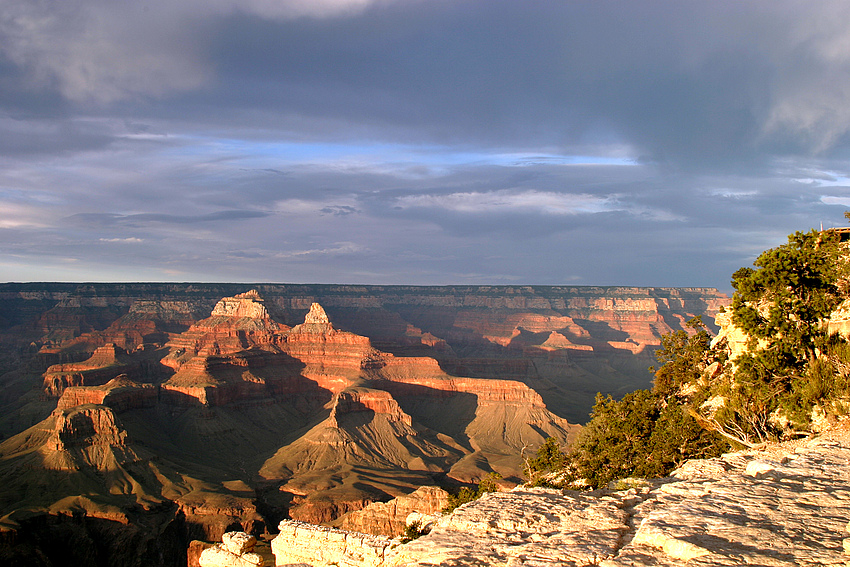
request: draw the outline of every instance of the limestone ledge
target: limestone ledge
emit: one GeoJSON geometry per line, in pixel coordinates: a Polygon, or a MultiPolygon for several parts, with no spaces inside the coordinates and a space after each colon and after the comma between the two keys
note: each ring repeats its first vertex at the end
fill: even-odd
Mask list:
{"type": "Polygon", "coordinates": [[[850,427],[838,435],[832,434],[798,443],[724,455],[717,459],[689,461],[668,478],[651,481],[632,481],[628,489],[585,492],[520,487],[507,492],[489,494],[439,519],[430,533],[405,545],[394,545],[392,540],[288,521],[281,524],[281,534],[272,544],[277,555],[277,565],[301,564],[383,567],[452,565],[456,567],[490,565],[519,566],[670,566],[687,565],[697,567],[744,565],[796,566],[801,565],[847,565],[850,535],[846,530],[850,519],[850,427]]]}
{"type": "Polygon", "coordinates": [[[384,564],[386,552],[399,543],[389,538],[347,531],[290,520],[283,520],[279,526],[280,534],[270,543],[278,565],[334,565],[350,567],[377,567],[384,564]]]}

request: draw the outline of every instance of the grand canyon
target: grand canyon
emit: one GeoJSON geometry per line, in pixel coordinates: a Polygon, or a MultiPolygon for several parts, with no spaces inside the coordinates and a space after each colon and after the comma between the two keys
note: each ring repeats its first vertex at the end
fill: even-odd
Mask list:
{"type": "Polygon", "coordinates": [[[702,315],[708,324],[729,299],[712,288],[667,288],[507,286],[453,286],[443,287],[235,284],[32,284],[0,284],[0,435],[0,558],[32,565],[187,565],[190,541],[219,541],[224,533],[235,529],[259,535],[274,533],[283,519],[377,531],[387,523],[363,513],[423,487],[459,487],[497,472],[506,486],[522,482],[522,461],[550,436],[567,445],[587,418],[596,393],[619,395],[651,384],[650,366],[662,335],[681,328],[693,316],[702,315]]]}

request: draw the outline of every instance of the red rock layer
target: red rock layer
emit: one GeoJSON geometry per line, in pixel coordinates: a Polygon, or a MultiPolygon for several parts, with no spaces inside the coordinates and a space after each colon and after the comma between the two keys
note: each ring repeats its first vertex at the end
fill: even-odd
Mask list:
{"type": "Polygon", "coordinates": [[[211,316],[194,324],[185,332],[171,339],[168,344],[171,352],[161,362],[177,371],[190,361],[197,367],[199,363],[192,360],[196,357],[227,356],[254,348],[279,352],[278,344],[282,341],[284,332],[290,329],[284,325],[280,325],[273,320],[255,292],[249,292],[235,297],[223,298],[216,305],[212,312],[211,316]]]}
{"type": "Polygon", "coordinates": [[[364,367],[381,358],[381,353],[373,349],[368,338],[334,329],[322,308],[315,303],[305,318],[305,322],[291,329],[274,322],[256,296],[225,298],[215,307],[214,315],[194,325],[186,332],[169,342],[170,353],[162,362],[178,371],[162,385],[166,398],[175,403],[197,403],[219,405],[247,398],[298,393],[320,389],[338,393],[358,380],[364,367]]]}
{"type": "Polygon", "coordinates": [[[391,357],[386,359],[385,365],[376,376],[382,378],[371,383],[375,387],[387,390],[395,395],[427,395],[448,396],[460,393],[474,394],[480,402],[517,403],[542,408],[546,408],[539,394],[522,382],[510,380],[498,379],[467,378],[451,376],[441,370],[436,360],[424,358],[401,358],[391,357]]]}
{"type": "Polygon", "coordinates": [[[230,497],[224,498],[217,502],[205,502],[199,501],[191,495],[177,499],[178,508],[185,518],[188,529],[188,538],[207,541],[220,541],[224,533],[235,530],[244,531],[251,534],[260,535],[266,527],[261,514],[257,510],[256,506],[251,499],[230,497]]]}
{"type": "Polygon", "coordinates": [[[53,365],[49,367],[43,376],[43,389],[48,395],[59,396],[68,386],[88,386],[101,385],[122,374],[135,378],[141,377],[142,370],[138,362],[128,356],[124,350],[111,343],[98,348],[89,359],[82,362],[53,365]]]}
{"type": "Polygon", "coordinates": [[[334,525],[346,530],[376,535],[397,536],[404,534],[407,517],[414,512],[425,515],[438,514],[447,506],[449,494],[443,489],[435,486],[423,486],[408,495],[400,496],[387,502],[375,502],[360,510],[351,512],[341,517],[334,525]]]}
{"type": "Polygon", "coordinates": [[[46,447],[54,451],[63,451],[74,447],[109,446],[123,446],[126,438],[126,432],[118,425],[115,415],[111,409],[103,406],[85,406],[66,409],[58,409],[52,414],[55,419],[53,432],[46,447]]]}
{"type": "Polygon", "coordinates": [[[401,409],[397,402],[388,392],[363,388],[352,388],[338,393],[334,399],[330,417],[333,426],[338,427],[337,418],[342,415],[365,411],[369,411],[387,416],[389,420],[403,423],[412,427],[412,418],[401,409]]]}
{"type": "Polygon", "coordinates": [[[59,410],[87,404],[105,405],[117,411],[147,407],[153,407],[158,399],[158,388],[150,384],[138,384],[123,375],[113,379],[101,386],[75,386],[66,388],[59,399],[57,406],[59,410]]]}

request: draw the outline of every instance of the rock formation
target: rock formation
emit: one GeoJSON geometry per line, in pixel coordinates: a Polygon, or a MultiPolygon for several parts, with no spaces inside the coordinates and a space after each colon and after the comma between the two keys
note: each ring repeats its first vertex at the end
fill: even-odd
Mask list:
{"type": "Polygon", "coordinates": [[[845,471],[850,458],[850,428],[846,425],[818,439],[724,455],[718,459],[689,461],[668,478],[653,481],[627,480],[614,488],[584,493],[552,489],[519,487],[511,491],[487,494],[440,519],[430,533],[402,546],[390,540],[368,540],[368,553],[343,554],[353,540],[359,553],[361,534],[329,531],[283,522],[279,539],[272,542],[279,566],[298,562],[319,567],[343,561],[351,567],[525,565],[529,566],[570,565],[631,566],[730,565],[844,565],[848,561],[850,505],[850,484],[845,471]]]}
{"type": "Polygon", "coordinates": [[[409,523],[408,518],[414,513],[426,516],[440,513],[448,504],[448,494],[444,489],[434,486],[423,486],[410,494],[397,497],[387,502],[375,502],[360,510],[351,512],[341,517],[335,524],[344,530],[387,536],[399,536],[403,534],[406,527],[409,523]]]}
{"type": "Polygon", "coordinates": [[[272,548],[276,561],[276,565],[313,565],[317,566],[334,565],[377,567],[384,564],[388,552],[398,544],[389,538],[347,531],[289,520],[284,520],[279,526],[279,534],[272,542],[272,548]]]}
{"type": "Polygon", "coordinates": [[[152,407],[158,402],[158,388],[151,384],[141,384],[129,379],[126,375],[122,374],[104,384],[97,386],[75,386],[65,388],[57,403],[57,409],[67,409],[86,404],[106,405],[114,410],[121,411],[137,408],[152,407]]]}
{"type": "MultiPolygon", "coordinates": [[[[651,377],[645,369],[655,362],[651,355],[664,333],[681,328],[684,321],[695,315],[705,315],[708,322],[729,299],[711,289],[548,286],[457,286],[439,287],[383,286],[258,285],[255,293],[241,294],[245,287],[221,284],[0,284],[0,298],[4,306],[0,323],[0,366],[10,370],[23,361],[52,364],[81,361],[98,346],[111,342],[131,353],[143,345],[159,347],[216,308],[222,297],[233,297],[232,303],[251,308],[237,314],[263,320],[262,309],[281,324],[301,324],[312,303],[320,303],[337,328],[370,338],[373,346],[401,356],[424,355],[438,360],[442,369],[451,375],[519,380],[539,391],[550,409],[572,421],[584,421],[597,391],[617,395],[650,385],[651,377]]],[[[230,314],[229,308],[222,304],[216,314],[230,314]]]]}
{"type": "MultiPolygon", "coordinates": [[[[77,508],[128,523],[132,510],[166,507],[183,519],[186,539],[214,540],[233,528],[261,534],[269,520],[283,516],[315,522],[328,522],[373,503],[404,495],[443,476],[454,482],[474,482],[493,469],[514,480],[520,472],[522,447],[538,444],[551,434],[566,442],[577,428],[548,411],[540,395],[523,382],[448,375],[434,358],[397,356],[374,348],[367,337],[337,329],[321,306],[313,302],[303,321],[293,327],[277,322],[257,291],[219,299],[207,317],[170,336],[162,348],[142,346],[130,352],[112,343],[98,347],[87,360],[50,366],[41,378],[48,394],[60,394],[57,409],[43,421],[0,444],[0,481],[13,478],[17,493],[29,494],[49,477],[48,471],[69,471],[70,477],[26,504],[43,513],[72,513],[77,508]],[[149,384],[155,362],[168,379],[149,384]],[[81,481],[93,498],[74,496],[81,481]],[[34,471],[26,477],[16,476],[21,465],[34,471]]],[[[369,511],[373,527],[397,531],[412,506],[403,500],[369,511]]],[[[19,501],[10,494],[4,510],[16,517],[19,501]]],[[[23,529],[17,519],[13,530],[23,529]]]]}
{"type": "Polygon", "coordinates": [[[112,343],[108,343],[97,348],[90,358],[82,362],[54,365],[49,367],[43,376],[44,391],[49,394],[59,396],[68,386],[92,386],[101,385],[120,375],[137,376],[141,375],[141,368],[137,361],[128,356],[124,350],[112,343]]]}
{"type": "Polygon", "coordinates": [[[222,542],[204,550],[199,557],[199,567],[261,567],[265,561],[259,554],[253,552],[257,542],[255,537],[243,532],[228,532],[222,535],[222,542]]]}

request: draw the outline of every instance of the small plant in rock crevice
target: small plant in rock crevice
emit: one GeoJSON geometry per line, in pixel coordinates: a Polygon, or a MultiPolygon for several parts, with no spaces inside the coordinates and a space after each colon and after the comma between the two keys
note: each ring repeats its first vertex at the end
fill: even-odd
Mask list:
{"type": "Polygon", "coordinates": [[[407,543],[418,538],[427,533],[427,531],[422,528],[422,523],[418,520],[408,524],[405,528],[404,533],[401,540],[402,543],[407,543]]]}

